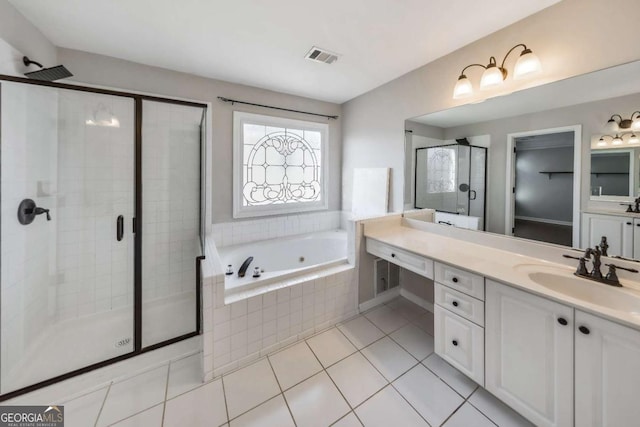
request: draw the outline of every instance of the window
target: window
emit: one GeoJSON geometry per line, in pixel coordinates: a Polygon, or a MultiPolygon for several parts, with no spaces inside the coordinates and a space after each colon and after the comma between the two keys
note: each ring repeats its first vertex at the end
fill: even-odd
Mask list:
{"type": "Polygon", "coordinates": [[[234,218],[268,215],[327,209],[326,180],[326,149],[328,134],[328,124],[289,119],[239,112],[234,112],[234,218]]]}
{"type": "Polygon", "coordinates": [[[427,193],[448,193],[455,192],[456,174],[456,152],[454,148],[448,147],[436,147],[427,149],[428,162],[427,173],[427,193]]]}

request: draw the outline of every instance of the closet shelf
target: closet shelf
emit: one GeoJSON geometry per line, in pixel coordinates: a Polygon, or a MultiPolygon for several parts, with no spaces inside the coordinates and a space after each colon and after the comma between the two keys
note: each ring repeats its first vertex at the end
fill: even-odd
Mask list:
{"type": "Polygon", "coordinates": [[[539,171],[540,174],[547,174],[549,179],[551,179],[552,175],[557,174],[573,174],[573,171],[539,171]]]}

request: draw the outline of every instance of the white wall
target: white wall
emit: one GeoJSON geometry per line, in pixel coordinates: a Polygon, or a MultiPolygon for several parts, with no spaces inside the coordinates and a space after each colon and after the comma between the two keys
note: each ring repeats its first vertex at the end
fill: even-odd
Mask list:
{"type": "MultiPolygon", "coordinates": [[[[362,167],[392,167],[390,210],[401,211],[403,206],[404,120],[409,118],[480,100],[488,95],[479,93],[469,100],[452,100],[452,90],[461,69],[470,63],[487,61],[490,56],[501,56],[516,43],[525,43],[534,50],[543,64],[543,73],[534,80],[514,81],[509,79],[501,89],[490,94],[495,96],[632,61],[640,58],[640,46],[637,42],[637,20],[633,11],[638,9],[637,0],[565,0],[557,4],[418,69],[348,102],[343,105],[343,210],[350,210],[353,168],[362,167]],[[601,31],[604,16],[609,23],[615,23],[616,31],[601,31]]],[[[505,159],[496,154],[493,164],[505,165],[505,159]]],[[[498,213],[495,220],[503,222],[503,214],[498,213]]],[[[495,200],[488,200],[488,206],[494,205],[495,200]]],[[[493,222],[491,211],[487,218],[493,222]]],[[[490,224],[489,230],[499,228],[490,224]]]]}
{"type": "Polygon", "coordinates": [[[265,90],[167,70],[104,56],[66,49],[58,49],[58,58],[74,75],[73,80],[77,82],[156,94],[197,100],[212,103],[212,108],[208,113],[212,121],[213,149],[213,193],[209,200],[212,206],[214,223],[232,221],[232,129],[233,125],[232,112],[236,110],[320,122],[329,124],[329,210],[339,210],[341,197],[341,163],[342,153],[341,130],[342,117],[337,120],[331,120],[300,114],[283,112],[248,106],[226,104],[216,99],[220,96],[256,103],[332,115],[341,115],[342,110],[340,105],[265,90]]]}

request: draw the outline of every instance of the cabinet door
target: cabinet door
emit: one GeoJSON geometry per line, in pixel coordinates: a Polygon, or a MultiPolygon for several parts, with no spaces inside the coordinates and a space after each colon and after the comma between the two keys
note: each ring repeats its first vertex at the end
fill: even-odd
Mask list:
{"type": "Polygon", "coordinates": [[[638,425],[640,418],[640,405],[638,401],[640,394],[640,332],[576,310],[575,351],[575,390],[576,426],[610,427],[638,425]]]}
{"type": "Polygon", "coordinates": [[[633,255],[633,241],[634,227],[632,218],[607,215],[587,214],[583,214],[583,232],[582,247],[594,247],[600,243],[602,236],[606,236],[609,246],[608,255],[618,255],[631,258],[633,255]]]}
{"type": "Polygon", "coordinates": [[[640,219],[635,218],[637,219],[634,219],[633,246],[633,253],[631,257],[634,258],[640,258],[640,219]]]}
{"type": "Polygon", "coordinates": [[[486,389],[538,426],[573,426],[573,309],[546,299],[488,280],[486,284],[485,328],[486,366],[485,379],[486,389]]]}
{"type": "Polygon", "coordinates": [[[437,305],[434,308],[434,346],[435,352],[452,365],[479,384],[484,386],[484,330],[479,326],[437,305]]]}

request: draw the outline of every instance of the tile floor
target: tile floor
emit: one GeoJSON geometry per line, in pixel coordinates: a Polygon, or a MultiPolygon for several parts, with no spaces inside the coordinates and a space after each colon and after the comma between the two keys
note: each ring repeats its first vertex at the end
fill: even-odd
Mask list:
{"type": "Polygon", "coordinates": [[[258,426],[262,427],[309,426],[444,426],[448,427],[527,426],[532,425],[449,365],[433,353],[433,337],[425,332],[433,329],[432,316],[416,305],[403,298],[398,298],[348,321],[279,351],[250,365],[205,384],[200,383],[200,363],[198,354],[178,360],[92,392],[65,403],[66,426],[192,426],[258,426]]]}

